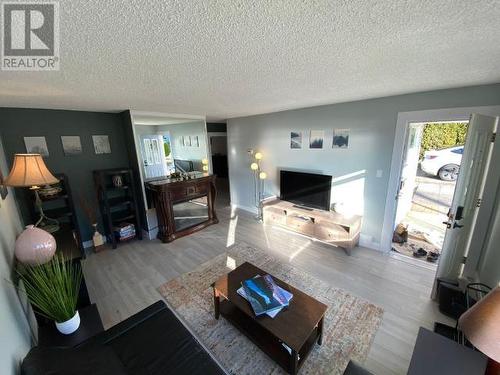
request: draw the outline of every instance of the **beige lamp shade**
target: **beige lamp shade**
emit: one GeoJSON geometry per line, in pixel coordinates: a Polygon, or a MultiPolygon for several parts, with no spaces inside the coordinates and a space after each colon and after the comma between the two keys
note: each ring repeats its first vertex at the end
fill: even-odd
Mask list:
{"type": "Polygon", "coordinates": [[[459,320],[459,328],[473,345],[487,356],[495,361],[500,362],[500,286],[498,286],[479,301],[462,315],[459,320]]]}
{"type": "Polygon", "coordinates": [[[31,187],[54,184],[58,182],[58,180],[47,168],[40,154],[15,154],[15,156],[12,169],[7,177],[4,181],[3,184],[7,186],[18,187],[31,187]]]}

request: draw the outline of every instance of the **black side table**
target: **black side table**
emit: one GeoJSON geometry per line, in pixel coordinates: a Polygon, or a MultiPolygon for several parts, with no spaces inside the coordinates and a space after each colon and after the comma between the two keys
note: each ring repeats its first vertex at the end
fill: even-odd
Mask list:
{"type": "Polygon", "coordinates": [[[45,347],[73,347],[83,342],[93,336],[105,330],[104,329],[96,304],[92,304],[78,310],[79,311],[81,322],[77,331],[69,335],[64,335],[57,330],[54,323],[38,327],[38,346],[45,347]]]}
{"type": "Polygon", "coordinates": [[[458,343],[424,328],[420,328],[407,375],[484,375],[486,369],[488,358],[479,351],[475,351],[458,343]]]}

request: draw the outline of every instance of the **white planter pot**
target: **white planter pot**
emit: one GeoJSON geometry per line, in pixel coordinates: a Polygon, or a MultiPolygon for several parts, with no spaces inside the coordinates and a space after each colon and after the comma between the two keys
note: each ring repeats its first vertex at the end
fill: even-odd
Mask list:
{"type": "Polygon", "coordinates": [[[79,313],[77,310],[75,314],[71,319],[60,323],[56,322],[55,324],[57,329],[63,334],[68,335],[76,331],[79,327],[80,323],[80,318],[79,313]]]}

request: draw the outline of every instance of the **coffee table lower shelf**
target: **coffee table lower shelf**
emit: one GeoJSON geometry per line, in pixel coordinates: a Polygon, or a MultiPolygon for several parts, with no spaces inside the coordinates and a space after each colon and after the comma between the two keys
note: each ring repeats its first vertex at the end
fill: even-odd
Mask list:
{"type": "MultiPolygon", "coordinates": [[[[296,374],[298,370],[307,358],[308,355],[319,338],[319,331],[318,326],[314,329],[309,338],[296,354],[293,350],[291,354],[282,344],[282,341],[277,338],[256,322],[255,319],[249,317],[228,300],[220,298],[219,306],[219,312],[224,318],[230,322],[244,334],[267,355],[277,363],[284,369],[291,374],[296,374]]],[[[266,320],[269,317],[261,317],[266,320]]]]}

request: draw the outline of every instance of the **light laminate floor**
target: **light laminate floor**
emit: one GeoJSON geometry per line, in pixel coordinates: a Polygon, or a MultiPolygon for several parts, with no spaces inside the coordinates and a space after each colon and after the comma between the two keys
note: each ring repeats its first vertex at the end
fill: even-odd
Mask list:
{"type": "Polygon", "coordinates": [[[343,251],[279,229],[266,227],[255,221],[252,215],[243,211],[232,212],[222,201],[218,206],[219,223],[190,236],[182,238],[166,245],[158,241],[136,241],[123,245],[116,249],[90,255],[84,263],[84,271],[92,301],[96,303],[106,329],[161,298],[156,289],[161,284],[195,268],[202,263],[225,251],[227,246],[243,241],[253,246],[269,252],[275,256],[300,268],[336,287],[345,289],[378,305],[385,309],[383,320],[364,366],[376,374],[406,374],[419,326],[423,326],[432,329],[434,321],[451,322],[437,311],[437,307],[429,298],[434,272],[432,268],[422,267],[409,260],[359,247],[353,250],[352,256],[347,256],[343,251]]]}

